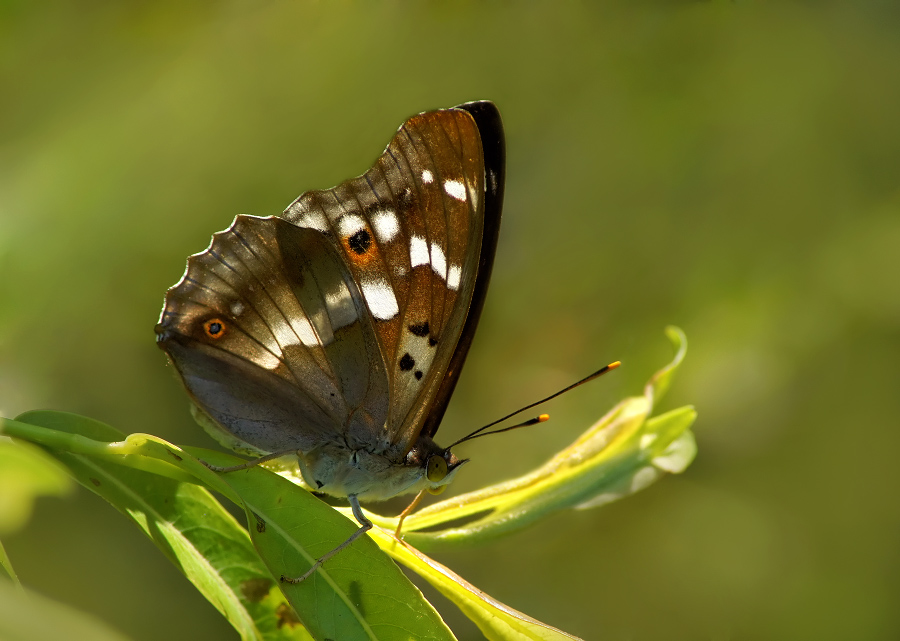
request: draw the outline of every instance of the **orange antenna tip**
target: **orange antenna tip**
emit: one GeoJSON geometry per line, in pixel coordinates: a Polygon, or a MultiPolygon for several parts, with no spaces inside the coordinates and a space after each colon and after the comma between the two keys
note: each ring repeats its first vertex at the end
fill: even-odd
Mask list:
{"type": "Polygon", "coordinates": [[[550,417],[549,414],[543,414],[539,416],[538,417],[538,422],[544,422],[548,421],[550,417]]]}
{"type": "Polygon", "coordinates": [[[616,361],[614,362],[609,364],[607,367],[608,370],[612,370],[617,368],[622,365],[620,361],[616,361]]]}

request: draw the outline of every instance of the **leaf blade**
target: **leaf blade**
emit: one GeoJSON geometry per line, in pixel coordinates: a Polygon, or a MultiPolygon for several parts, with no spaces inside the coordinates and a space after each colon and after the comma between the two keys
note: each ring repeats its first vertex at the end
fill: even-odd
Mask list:
{"type": "MultiPolygon", "coordinates": [[[[292,625],[283,606],[285,601],[273,579],[258,557],[245,531],[204,488],[194,484],[180,482],[145,471],[142,466],[112,463],[115,459],[134,464],[138,462],[135,455],[121,456],[117,453],[112,459],[49,449],[50,454],[66,466],[75,479],[131,519],[222,614],[235,627],[242,639],[301,640],[310,638],[303,628],[292,625]]],[[[111,427],[84,417],[57,412],[31,412],[20,417],[36,427],[42,427],[42,423],[86,439],[90,436],[122,440],[123,435],[111,427]]],[[[101,450],[102,441],[95,441],[101,450]]]]}

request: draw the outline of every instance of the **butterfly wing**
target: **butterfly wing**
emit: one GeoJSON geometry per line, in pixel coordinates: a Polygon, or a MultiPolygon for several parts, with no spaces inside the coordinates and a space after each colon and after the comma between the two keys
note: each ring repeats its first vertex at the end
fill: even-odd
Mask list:
{"type": "Polygon", "coordinates": [[[403,124],[374,166],[363,175],[328,190],[306,192],[285,211],[282,217],[298,226],[319,231],[334,243],[357,283],[374,325],[376,337],[384,361],[390,397],[384,436],[387,446],[399,456],[406,453],[423,430],[430,436],[436,431],[468,350],[483,303],[497,239],[503,183],[503,137],[499,114],[492,103],[482,102],[416,115],[403,124]]]}
{"type": "Polygon", "coordinates": [[[421,434],[434,435],[467,354],[483,302],[497,239],[503,186],[503,137],[499,114],[492,103],[481,102],[413,117],[403,125],[370,171],[331,190],[306,192],[277,219],[239,216],[230,229],[215,235],[210,248],[190,258],[185,276],[169,291],[157,331],[159,345],[167,352],[196,404],[223,432],[214,435],[231,447],[266,452],[297,448],[306,451],[342,439],[350,445],[400,458],[421,434]]]}
{"type": "Polygon", "coordinates": [[[480,134],[483,153],[484,172],[483,229],[477,272],[467,316],[456,346],[440,385],[430,404],[430,409],[424,421],[421,433],[432,438],[440,424],[471,345],[484,304],[498,241],[505,183],[505,136],[499,111],[494,103],[487,101],[474,101],[456,107],[468,112],[473,118],[480,134]]]}
{"type": "Polygon", "coordinates": [[[196,405],[228,433],[228,446],[266,453],[296,448],[307,451],[344,435],[366,437],[382,426],[387,416],[388,391],[386,373],[372,323],[358,287],[335,246],[317,231],[300,228],[280,219],[238,216],[230,228],[215,235],[209,249],[190,258],[183,279],[167,292],[165,306],[156,329],[158,344],[168,353],[196,405]]]}

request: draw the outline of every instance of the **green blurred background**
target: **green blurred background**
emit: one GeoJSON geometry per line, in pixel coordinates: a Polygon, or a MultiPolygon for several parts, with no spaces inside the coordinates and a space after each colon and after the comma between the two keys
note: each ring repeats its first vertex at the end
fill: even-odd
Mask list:
{"type": "MultiPolygon", "coordinates": [[[[39,3],[4,1],[0,11],[0,413],[47,407],[87,414],[129,432],[149,432],[182,444],[212,445],[188,415],[186,400],[152,334],[166,288],[178,281],[188,254],[199,251],[239,213],[276,214],[305,189],[328,187],[368,168],[405,117],[417,112],[486,97],[498,103],[506,123],[509,155],[506,207],[492,285],[477,338],[438,440],[449,441],[616,358],[622,369],[549,405],[550,424],[467,445],[460,453],[473,458],[450,491],[463,492],[528,470],[568,443],[619,398],[632,393],[671,355],[662,327],[679,324],[691,340],[688,358],[663,408],[696,404],[699,456],[692,467],[625,501],[594,511],[560,514],[529,530],[479,548],[434,555],[480,588],[516,609],[588,639],[900,639],[900,464],[900,384],[900,9],[892,2],[814,2],[380,3],[345,2],[39,3]]],[[[43,499],[27,529],[4,542],[26,586],[100,616],[136,640],[238,638],[216,612],[130,523],[86,490],[66,499],[43,499]]],[[[450,604],[436,603],[462,640],[480,635],[450,604]]]]}

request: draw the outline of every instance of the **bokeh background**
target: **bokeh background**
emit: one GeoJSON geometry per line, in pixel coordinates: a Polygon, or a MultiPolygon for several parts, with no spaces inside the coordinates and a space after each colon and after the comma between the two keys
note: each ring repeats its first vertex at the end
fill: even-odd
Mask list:
{"type": "MultiPolygon", "coordinates": [[[[355,2],[39,3],[6,0],[0,11],[0,413],[47,407],[87,414],[129,432],[149,432],[182,444],[212,445],[190,418],[185,397],[153,339],[164,290],[178,280],[186,260],[239,213],[275,215],[304,190],[330,186],[367,169],[402,121],[412,113],[487,97],[498,103],[506,123],[509,155],[506,207],[492,285],[477,338],[441,433],[445,443],[614,359],[625,362],[620,371],[550,404],[551,423],[473,444],[462,453],[474,459],[452,488],[459,493],[526,471],[562,448],[623,395],[638,394],[645,379],[671,355],[662,327],[679,324],[691,341],[687,359],[663,409],[695,403],[699,456],[691,468],[625,501],[592,511],[560,514],[526,531],[475,549],[434,555],[483,590],[517,609],[588,639],[900,639],[900,428],[900,9],[892,2],[687,2],[369,3],[355,2]]],[[[98,615],[136,640],[229,639],[237,636],[136,528],[88,491],[62,499],[42,499],[28,527],[4,543],[27,587],[98,615]]],[[[480,633],[445,601],[436,604],[462,640],[480,633]]]]}

